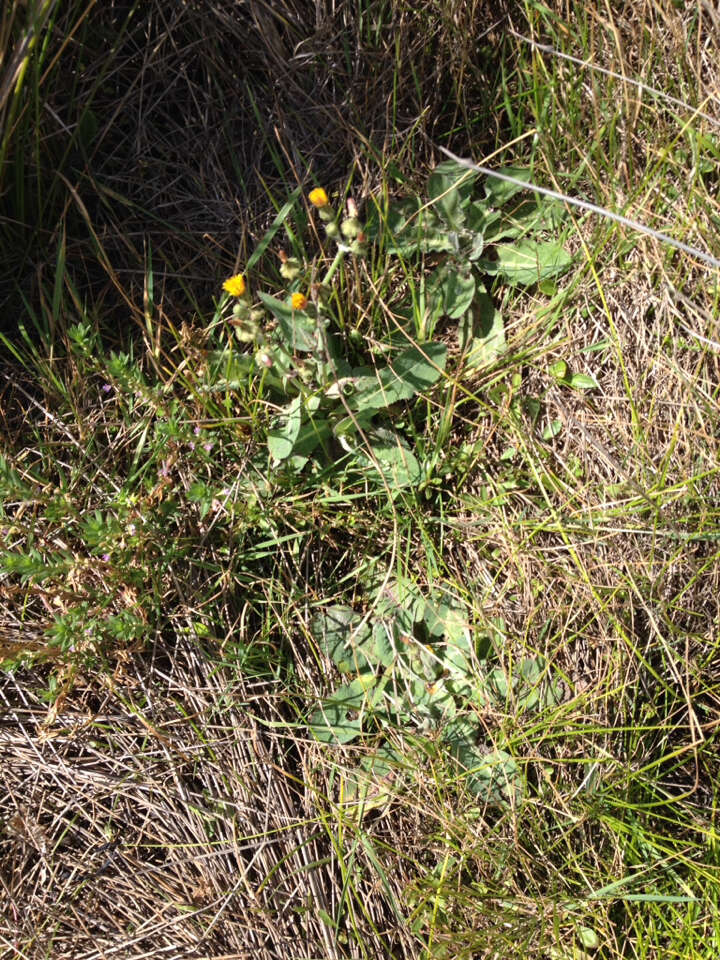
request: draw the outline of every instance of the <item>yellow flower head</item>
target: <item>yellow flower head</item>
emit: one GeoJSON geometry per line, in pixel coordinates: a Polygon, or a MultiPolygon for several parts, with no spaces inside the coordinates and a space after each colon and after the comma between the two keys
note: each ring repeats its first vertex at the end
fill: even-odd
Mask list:
{"type": "Polygon", "coordinates": [[[245,293],[246,289],[246,284],[242,275],[235,275],[226,280],[223,284],[223,290],[232,296],[239,297],[245,293]]]}
{"type": "Polygon", "coordinates": [[[303,310],[306,308],[308,301],[305,295],[299,292],[297,292],[292,294],[291,300],[292,304],[292,308],[295,310],[303,310]]]}
{"type": "Polygon", "coordinates": [[[316,188],[311,191],[309,195],[309,200],[311,204],[317,208],[321,208],[327,206],[329,202],[327,194],[323,188],[316,188]]]}

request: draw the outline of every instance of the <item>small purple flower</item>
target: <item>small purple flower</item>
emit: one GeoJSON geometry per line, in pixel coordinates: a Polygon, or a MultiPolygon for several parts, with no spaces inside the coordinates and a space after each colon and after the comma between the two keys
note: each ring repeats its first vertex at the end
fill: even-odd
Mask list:
{"type": "Polygon", "coordinates": [[[112,385],[108,383],[104,383],[101,388],[104,393],[109,394],[112,390],[112,385]]]}
{"type": "Polygon", "coordinates": [[[188,445],[190,450],[194,452],[196,444],[192,441],[190,441],[188,445]]]}
{"type": "Polygon", "coordinates": [[[208,441],[204,443],[203,444],[203,449],[208,453],[210,453],[213,448],[214,444],[213,442],[208,441]]]}
{"type": "Polygon", "coordinates": [[[202,433],[200,425],[196,425],[193,431],[193,432],[195,436],[198,436],[202,433]]]}
{"type": "Polygon", "coordinates": [[[167,459],[162,465],[161,469],[159,471],[159,477],[163,479],[167,479],[170,475],[171,460],[167,459]]]}
{"type": "Polygon", "coordinates": [[[104,553],[101,558],[105,563],[109,562],[110,558],[110,554],[108,553],[104,553]]]}
{"type": "Polygon", "coordinates": [[[130,536],[134,536],[136,532],[136,527],[135,523],[130,523],[128,524],[127,531],[130,536]]]}

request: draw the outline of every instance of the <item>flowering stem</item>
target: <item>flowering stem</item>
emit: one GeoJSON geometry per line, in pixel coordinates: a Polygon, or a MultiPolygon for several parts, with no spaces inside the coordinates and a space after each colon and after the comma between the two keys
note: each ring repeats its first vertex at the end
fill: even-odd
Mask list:
{"type": "Polygon", "coordinates": [[[347,249],[339,248],[323,280],[323,285],[327,285],[333,277],[348,251],[347,249]]]}

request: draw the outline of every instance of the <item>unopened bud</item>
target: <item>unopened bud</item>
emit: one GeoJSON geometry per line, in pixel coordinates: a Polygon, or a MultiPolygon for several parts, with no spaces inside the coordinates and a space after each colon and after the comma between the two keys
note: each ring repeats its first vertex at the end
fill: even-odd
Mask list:
{"type": "Polygon", "coordinates": [[[299,275],[301,271],[301,267],[299,261],[293,257],[286,257],[280,268],[280,273],[282,277],[290,281],[295,280],[299,275]]]}
{"type": "Polygon", "coordinates": [[[342,221],[340,229],[344,237],[349,240],[355,240],[362,231],[362,227],[357,217],[351,217],[342,221]]]}
{"type": "Polygon", "coordinates": [[[325,228],[326,234],[330,239],[336,239],[339,234],[339,229],[337,223],[333,220],[325,224],[325,228]]]}
{"type": "Polygon", "coordinates": [[[261,342],[263,338],[258,325],[250,320],[245,320],[234,323],[235,335],[238,340],[243,343],[254,343],[261,342]]]}
{"type": "Polygon", "coordinates": [[[314,380],[314,372],[308,364],[304,362],[297,363],[296,369],[297,373],[304,384],[308,385],[314,380]]]}

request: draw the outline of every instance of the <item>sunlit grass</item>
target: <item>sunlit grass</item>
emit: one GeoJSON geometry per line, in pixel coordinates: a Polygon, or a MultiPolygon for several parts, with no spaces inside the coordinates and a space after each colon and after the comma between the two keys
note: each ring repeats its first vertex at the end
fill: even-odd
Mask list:
{"type": "MultiPolygon", "coordinates": [[[[91,5],[9,4],[0,23],[4,54],[0,70],[3,302],[0,596],[4,723],[2,860],[10,865],[0,893],[0,943],[22,957],[191,955],[338,957],[708,960],[718,955],[718,554],[718,273],[707,264],[595,215],[570,210],[561,234],[574,268],[551,284],[521,292],[487,281],[505,328],[507,350],[479,369],[464,364],[454,321],[427,318],[424,286],[434,261],[389,256],[384,220],[393,197],[422,190],[434,145],[531,169],[534,182],[608,208],[718,258],[720,123],[715,87],[720,51],[706,15],[657,0],[633,20],[606,9],[528,4],[481,43],[494,80],[479,84],[470,39],[489,27],[475,5],[426,4],[411,17],[400,4],[348,4],[334,14],[339,47],[313,37],[292,9],[243,24],[263,51],[237,85],[223,44],[239,29],[228,9],[207,20],[206,60],[190,88],[211,89],[234,126],[204,150],[200,133],[182,163],[167,152],[178,131],[159,128],[173,97],[137,133],[152,171],[143,184],[114,150],[139,121],[132,19],[120,21],[100,64],[91,5]],[[281,405],[215,308],[225,278],[242,273],[252,291],[281,292],[279,249],[315,264],[313,283],[324,276],[335,255],[305,197],[322,181],[333,203],[355,196],[380,228],[365,260],[346,258],[332,278],[332,309],[351,362],[381,364],[389,345],[434,337],[450,347],[445,375],[430,392],[392,411],[423,470],[423,483],[393,492],[344,454],[315,472],[273,470],[264,438],[281,405]],[[524,777],[525,793],[504,806],[483,803],[469,791],[438,730],[409,725],[386,734],[401,759],[362,806],[352,794],[353,771],[378,747],[379,735],[339,748],[314,742],[307,721],[339,681],[311,628],[317,611],[341,603],[371,618],[378,586],[405,576],[422,591],[443,587],[459,599],[488,664],[509,682],[526,657],[544,657],[563,695],[533,713],[511,692],[477,711],[482,744],[507,750],[524,777]],[[241,240],[216,221],[214,235],[189,197],[213,182],[230,210],[242,174],[241,240]],[[331,125],[334,86],[352,92],[354,113],[331,125]],[[328,66],[331,46],[336,71],[351,70],[354,55],[368,86],[356,89],[328,66]],[[259,64],[297,71],[279,95],[259,64]],[[63,100],[65,57],[85,64],[63,100]],[[435,43],[415,48],[415,74],[407,66],[419,23],[435,43]],[[19,52],[33,29],[37,40],[24,67],[19,52]],[[253,94],[238,112],[232,90],[253,94]],[[70,131],[61,142],[51,108],[70,131]]],[[[156,4],[145,26],[163,51],[144,77],[149,89],[179,83],[176,65],[196,52],[197,31],[181,11],[170,23],[156,4]]]]}

